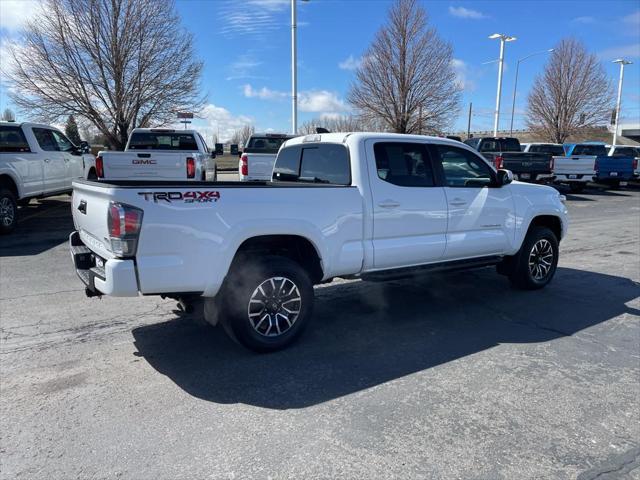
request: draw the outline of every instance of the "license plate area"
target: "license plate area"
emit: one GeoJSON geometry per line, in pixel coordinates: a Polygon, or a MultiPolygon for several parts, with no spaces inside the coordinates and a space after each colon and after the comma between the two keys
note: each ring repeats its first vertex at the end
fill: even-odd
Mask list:
{"type": "Polygon", "coordinates": [[[618,172],[610,172],[610,176],[615,177],[619,176],[618,175],[618,172]]]}
{"type": "Polygon", "coordinates": [[[572,179],[577,179],[578,177],[578,175],[572,174],[571,174],[567,176],[567,178],[572,179]]]}

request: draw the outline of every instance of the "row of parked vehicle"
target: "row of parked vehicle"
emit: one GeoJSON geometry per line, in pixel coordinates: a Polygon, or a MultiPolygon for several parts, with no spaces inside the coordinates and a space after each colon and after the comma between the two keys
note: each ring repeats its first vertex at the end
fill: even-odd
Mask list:
{"type": "Polygon", "coordinates": [[[639,177],[638,161],[640,157],[640,147],[624,145],[607,145],[601,142],[567,143],[563,144],[543,143],[530,143],[520,144],[517,138],[501,137],[468,138],[465,143],[478,151],[498,168],[510,169],[518,180],[537,183],[551,183],[568,185],[572,192],[581,192],[589,182],[607,185],[612,188],[618,188],[639,177]]]}

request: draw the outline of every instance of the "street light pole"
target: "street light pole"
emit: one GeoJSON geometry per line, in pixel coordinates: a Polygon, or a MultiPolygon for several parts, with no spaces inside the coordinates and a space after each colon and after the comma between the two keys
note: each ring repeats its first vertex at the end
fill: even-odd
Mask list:
{"type": "Polygon", "coordinates": [[[521,62],[533,56],[545,53],[549,53],[554,51],[554,49],[549,49],[543,51],[535,52],[522,58],[517,61],[517,65],[516,69],[514,87],[512,105],[511,119],[510,126],[510,136],[514,135],[513,134],[513,127],[515,107],[517,87],[519,71],[519,66],[521,62]]]}
{"type": "Polygon", "coordinates": [[[616,144],[618,133],[620,111],[622,88],[623,84],[624,70],[624,66],[632,63],[633,62],[620,58],[613,61],[613,63],[617,63],[620,64],[620,72],[618,90],[616,107],[615,122],[614,130],[613,134],[612,145],[615,146],[616,144]]]}
{"type": "Polygon", "coordinates": [[[516,40],[516,37],[509,36],[504,34],[497,34],[497,33],[489,36],[488,38],[493,39],[500,39],[500,51],[498,75],[498,80],[496,102],[496,107],[494,115],[494,137],[496,137],[498,132],[500,108],[501,98],[502,82],[504,58],[504,48],[505,42],[508,42],[516,40]]]}
{"type": "Polygon", "coordinates": [[[292,134],[296,134],[297,130],[297,33],[296,4],[297,0],[291,0],[291,44],[292,48],[291,52],[292,58],[292,70],[291,74],[292,84],[292,134]]]}

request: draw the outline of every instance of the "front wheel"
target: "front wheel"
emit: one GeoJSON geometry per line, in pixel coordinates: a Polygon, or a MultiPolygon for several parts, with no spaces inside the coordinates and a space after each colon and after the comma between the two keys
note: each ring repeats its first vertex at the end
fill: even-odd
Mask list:
{"type": "Polygon", "coordinates": [[[299,264],[285,257],[269,256],[259,260],[248,260],[237,262],[229,276],[221,293],[224,312],[222,318],[222,324],[229,335],[248,349],[259,352],[269,352],[279,350],[288,346],[301,334],[312,314],[314,298],[313,285],[307,273],[299,264]]]}
{"type": "Polygon", "coordinates": [[[17,217],[18,215],[16,198],[12,191],[7,189],[0,189],[0,234],[9,234],[14,230],[17,223],[17,217]]]}
{"type": "Polygon", "coordinates": [[[556,271],[559,255],[559,249],[558,240],[553,232],[549,228],[541,227],[532,227],[529,231],[520,250],[513,259],[513,267],[509,276],[511,283],[518,288],[528,290],[533,290],[542,288],[548,284],[552,279],[556,271]]]}

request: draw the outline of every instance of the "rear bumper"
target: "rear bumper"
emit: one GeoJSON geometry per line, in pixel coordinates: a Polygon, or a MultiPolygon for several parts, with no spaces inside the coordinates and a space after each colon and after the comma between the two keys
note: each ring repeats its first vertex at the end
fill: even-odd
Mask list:
{"type": "Polygon", "coordinates": [[[85,285],[88,296],[105,295],[127,297],[138,296],[138,286],[135,261],[122,259],[103,259],[91,251],[82,241],[78,232],[74,231],[69,238],[69,244],[72,260],[78,276],[85,285]]]}
{"type": "Polygon", "coordinates": [[[594,177],[593,174],[553,174],[553,181],[559,183],[587,183],[593,181],[594,177]]]}

